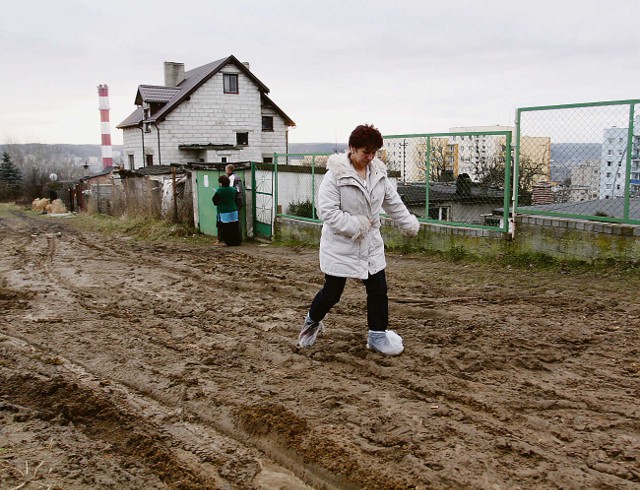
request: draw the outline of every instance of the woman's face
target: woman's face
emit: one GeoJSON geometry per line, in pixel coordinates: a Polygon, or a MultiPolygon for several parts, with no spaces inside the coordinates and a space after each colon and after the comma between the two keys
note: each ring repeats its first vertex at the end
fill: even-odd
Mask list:
{"type": "Polygon", "coordinates": [[[361,168],[368,166],[375,156],[376,156],[377,150],[374,150],[363,147],[364,148],[353,148],[354,147],[350,148],[350,156],[352,163],[356,166],[361,168]]]}

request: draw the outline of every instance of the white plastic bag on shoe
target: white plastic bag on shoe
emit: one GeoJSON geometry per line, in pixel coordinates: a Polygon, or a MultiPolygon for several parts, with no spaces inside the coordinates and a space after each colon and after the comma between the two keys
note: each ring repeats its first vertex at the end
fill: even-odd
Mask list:
{"type": "Polygon", "coordinates": [[[385,355],[393,356],[402,353],[404,349],[402,337],[390,329],[383,332],[369,330],[368,339],[367,348],[385,355]]]}

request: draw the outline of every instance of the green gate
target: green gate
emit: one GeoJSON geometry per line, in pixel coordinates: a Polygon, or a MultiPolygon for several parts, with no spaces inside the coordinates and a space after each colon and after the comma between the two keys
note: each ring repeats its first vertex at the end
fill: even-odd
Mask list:
{"type": "Polygon", "coordinates": [[[206,170],[196,170],[197,199],[198,211],[198,225],[200,232],[206,235],[217,236],[217,226],[216,228],[217,214],[216,207],[213,205],[212,198],[218,186],[218,177],[225,172],[221,170],[208,169],[206,170]]]}
{"type": "Polygon", "coordinates": [[[251,172],[253,195],[252,203],[254,236],[268,239],[272,239],[273,231],[274,207],[274,199],[276,175],[277,170],[275,164],[251,162],[251,172]]]}
{"type": "MultiPolygon", "coordinates": [[[[206,235],[217,236],[217,211],[212,199],[219,185],[218,180],[219,176],[225,174],[224,169],[196,169],[197,198],[198,212],[198,227],[201,233],[206,235]]],[[[246,239],[246,211],[243,207],[239,212],[240,226],[243,240],[246,239]]]]}

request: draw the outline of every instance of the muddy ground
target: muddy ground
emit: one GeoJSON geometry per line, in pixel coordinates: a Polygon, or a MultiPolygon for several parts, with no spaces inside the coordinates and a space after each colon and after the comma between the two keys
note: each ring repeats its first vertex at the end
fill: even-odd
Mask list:
{"type": "Polygon", "coordinates": [[[126,488],[333,489],[475,488],[479,489],[582,488],[621,489],[640,488],[640,281],[621,274],[510,268],[505,266],[447,262],[436,258],[389,255],[391,326],[405,338],[406,351],[391,359],[367,351],[363,286],[349,281],[343,300],[328,317],[327,328],[312,349],[299,350],[294,343],[311,298],[321,283],[316,250],[252,244],[229,250],[196,240],[141,242],[126,236],[79,231],[71,219],[38,216],[15,209],[0,214],[0,488],[34,489],[126,488]]]}

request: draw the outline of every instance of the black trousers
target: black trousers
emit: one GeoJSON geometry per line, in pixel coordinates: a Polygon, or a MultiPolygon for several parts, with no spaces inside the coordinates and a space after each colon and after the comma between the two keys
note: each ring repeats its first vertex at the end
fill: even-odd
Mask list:
{"type": "Polygon", "coordinates": [[[218,239],[223,242],[228,246],[239,246],[241,243],[241,233],[238,221],[229,223],[225,223],[218,221],[218,239]]]}
{"type": "MultiPolygon", "coordinates": [[[[388,326],[388,304],[387,287],[385,269],[373,275],[362,281],[365,287],[367,296],[367,318],[369,330],[378,331],[385,331],[388,326]]],[[[313,299],[309,312],[310,318],[315,321],[319,321],[323,319],[333,306],[338,303],[344,290],[346,282],[346,278],[333,276],[326,274],[323,286],[313,299]]]]}

